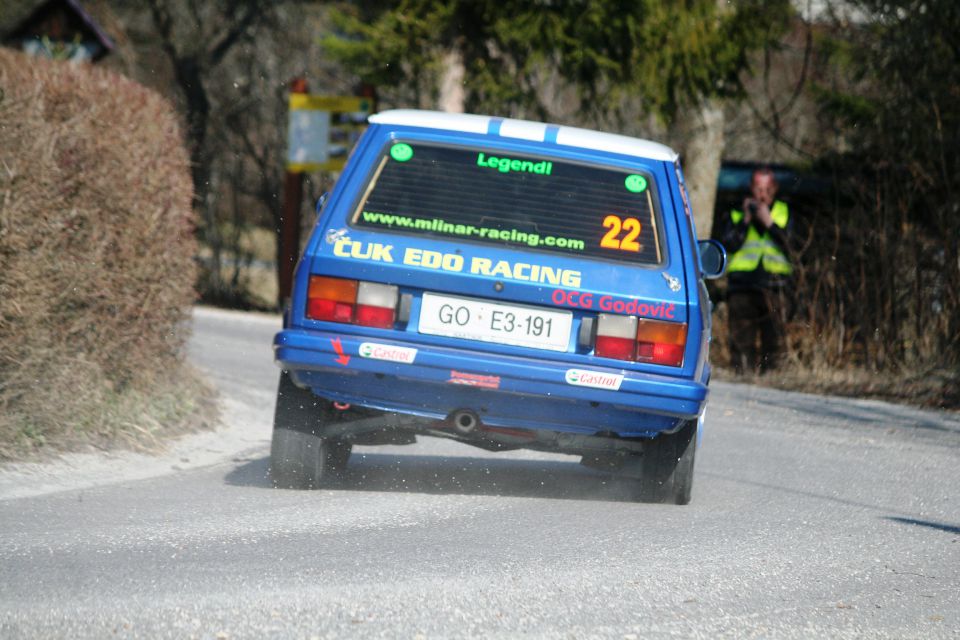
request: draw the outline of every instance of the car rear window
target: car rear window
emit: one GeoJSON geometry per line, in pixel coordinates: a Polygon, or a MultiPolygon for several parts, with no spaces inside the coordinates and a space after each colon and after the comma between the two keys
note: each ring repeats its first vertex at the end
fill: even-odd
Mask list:
{"type": "Polygon", "coordinates": [[[357,226],[466,241],[651,264],[662,263],[653,180],[650,174],[581,164],[511,152],[396,141],[385,149],[350,223],[357,226]]]}

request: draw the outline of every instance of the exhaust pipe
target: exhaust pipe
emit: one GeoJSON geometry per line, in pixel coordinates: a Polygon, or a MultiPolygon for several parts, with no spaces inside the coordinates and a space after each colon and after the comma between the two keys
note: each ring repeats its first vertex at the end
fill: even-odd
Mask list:
{"type": "Polygon", "coordinates": [[[457,410],[452,415],[451,421],[454,430],[461,435],[468,435],[474,432],[479,425],[480,421],[476,414],[469,410],[457,410]]]}
{"type": "Polygon", "coordinates": [[[333,407],[338,410],[340,411],[344,411],[350,409],[351,405],[348,403],[337,402],[333,402],[333,407]]]}

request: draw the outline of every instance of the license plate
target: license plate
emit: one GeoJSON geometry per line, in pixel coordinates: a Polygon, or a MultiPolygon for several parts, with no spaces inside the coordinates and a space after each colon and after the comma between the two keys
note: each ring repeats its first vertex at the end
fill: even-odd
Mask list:
{"type": "Polygon", "coordinates": [[[466,298],[424,293],[422,299],[419,327],[421,333],[556,351],[567,351],[572,323],[572,313],[567,311],[555,311],[534,307],[496,303],[466,298]]]}

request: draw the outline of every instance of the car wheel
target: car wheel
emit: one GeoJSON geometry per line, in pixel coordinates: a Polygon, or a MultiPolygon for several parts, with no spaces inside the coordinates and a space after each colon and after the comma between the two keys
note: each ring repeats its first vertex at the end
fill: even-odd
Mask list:
{"type": "Polygon", "coordinates": [[[671,434],[663,434],[649,441],[643,453],[640,492],[640,499],[645,502],[660,503],[688,504],[691,499],[696,448],[697,420],[685,421],[679,430],[671,434]]]}
{"type": "Polygon", "coordinates": [[[327,402],[316,396],[308,389],[301,389],[295,385],[287,372],[282,371],[279,382],[271,447],[270,474],[275,486],[284,488],[307,489],[318,488],[334,474],[345,466],[350,454],[350,445],[341,441],[332,441],[322,437],[323,428],[330,418],[327,402]]]}
{"type": "Polygon", "coordinates": [[[335,473],[340,474],[344,472],[346,468],[352,452],[352,443],[341,440],[327,440],[326,444],[327,448],[327,459],[329,471],[335,473]]]}

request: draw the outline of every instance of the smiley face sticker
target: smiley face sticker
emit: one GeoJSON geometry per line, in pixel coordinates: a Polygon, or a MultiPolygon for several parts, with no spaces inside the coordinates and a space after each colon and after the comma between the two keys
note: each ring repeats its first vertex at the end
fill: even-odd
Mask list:
{"type": "Polygon", "coordinates": [[[633,193],[641,193],[646,190],[648,185],[645,177],[637,174],[632,174],[627,176],[624,183],[627,190],[633,193]]]}
{"type": "Polygon", "coordinates": [[[413,149],[409,144],[403,143],[398,143],[391,146],[390,153],[391,157],[398,162],[405,162],[409,160],[413,157],[413,149]]]}

